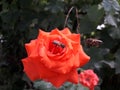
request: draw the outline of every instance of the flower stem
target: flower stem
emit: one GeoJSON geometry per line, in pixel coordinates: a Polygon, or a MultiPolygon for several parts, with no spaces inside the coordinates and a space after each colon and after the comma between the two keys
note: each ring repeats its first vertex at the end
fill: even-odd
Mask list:
{"type": "Polygon", "coordinates": [[[78,9],[72,6],[69,10],[66,16],[64,24],[64,28],[65,28],[69,17],[72,10],[75,8],[76,15],[75,15],[77,19],[77,25],[76,32],[79,33],[79,27],[80,29],[79,25],[78,14],[78,9]]]}

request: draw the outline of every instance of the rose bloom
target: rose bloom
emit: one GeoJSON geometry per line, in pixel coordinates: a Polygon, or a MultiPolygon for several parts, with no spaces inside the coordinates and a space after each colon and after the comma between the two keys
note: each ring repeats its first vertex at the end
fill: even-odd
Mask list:
{"type": "Polygon", "coordinates": [[[92,71],[94,70],[89,70],[91,69],[87,70],[86,70],[80,73],[79,75],[80,83],[85,86],[89,88],[90,90],[94,90],[94,88],[98,83],[99,79],[97,75],[92,71]]]}
{"type": "Polygon", "coordinates": [[[39,34],[36,40],[31,40],[31,42],[27,44],[25,44],[26,52],[27,50],[28,57],[22,59],[22,62],[24,67],[24,71],[31,80],[34,81],[40,79],[42,79],[52,83],[54,86],[59,87],[65,82],[68,81],[78,84],[78,74],[76,69],[84,65],[89,61],[90,57],[86,55],[84,51],[80,42],[80,34],[72,34],[68,28],[65,28],[62,30],[61,31],[56,28],[57,29],[54,29],[50,32],[45,32],[41,30],[39,30],[39,34]]]}

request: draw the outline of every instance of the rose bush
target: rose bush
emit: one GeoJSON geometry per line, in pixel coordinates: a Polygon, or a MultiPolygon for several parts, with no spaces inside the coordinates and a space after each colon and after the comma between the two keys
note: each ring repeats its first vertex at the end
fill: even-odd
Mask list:
{"type": "Polygon", "coordinates": [[[86,70],[82,72],[79,74],[80,82],[81,84],[87,87],[91,90],[94,90],[94,88],[98,83],[99,79],[97,75],[92,71],[94,70],[89,69],[87,70],[86,70]]]}
{"type": "Polygon", "coordinates": [[[90,57],[86,55],[84,51],[80,42],[80,34],[72,34],[68,28],[65,28],[62,30],[61,31],[56,28],[50,32],[45,32],[41,30],[39,30],[39,34],[37,38],[37,39],[31,41],[30,43],[26,44],[25,45],[26,50],[28,55],[29,56],[23,59],[22,58],[22,62],[24,67],[24,71],[31,80],[34,81],[40,79],[42,79],[51,82],[54,86],[58,87],[62,85],[65,81],[69,81],[74,83],[78,83],[78,74],[76,69],[84,65],[89,61],[90,57]]]}

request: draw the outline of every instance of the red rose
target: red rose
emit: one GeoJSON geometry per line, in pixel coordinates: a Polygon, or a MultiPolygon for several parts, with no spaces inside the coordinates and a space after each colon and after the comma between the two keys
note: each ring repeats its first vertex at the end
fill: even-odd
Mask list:
{"type": "Polygon", "coordinates": [[[24,45],[27,51],[28,57],[23,59],[22,60],[24,67],[24,71],[27,75],[32,81],[40,79],[46,80],[50,82],[55,86],[58,87],[66,81],[69,81],[74,83],[78,83],[78,74],[76,69],[79,67],[83,66],[85,64],[89,61],[90,57],[85,54],[83,50],[82,46],[80,43],[80,34],[72,34],[68,28],[64,28],[64,29],[60,31],[56,28],[50,32],[45,32],[41,30],[39,32],[37,39],[31,41],[30,43],[24,45]]]}
{"type": "Polygon", "coordinates": [[[98,83],[99,79],[97,75],[92,71],[94,70],[86,70],[84,71],[79,74],[80,82],[81,84],[87,87],[91,90],[94,90],[94,88],[98,83]]]}

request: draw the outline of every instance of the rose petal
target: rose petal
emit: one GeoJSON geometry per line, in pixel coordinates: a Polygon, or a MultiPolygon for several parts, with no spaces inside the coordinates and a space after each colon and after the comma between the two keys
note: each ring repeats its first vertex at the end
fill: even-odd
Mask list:
{"type": "Polygon", "coordinates": [[[80,44],[80,34],[73,34],[69,35],[65,35],[73,42],[76,42],[80,44]]]}
{"type": "MultiPolygon", "coordinates": [[[[53,72],[53,71],[44,65],[37,59],[38,63],[37,61],[36,65],[39,66],[39,75],[40,77],[38,78],[45,79],[56,77],[58,76],[58,73],[53,72]]],[[[49,65],[48,64],[48,66],[49,66],[49,65]]]]}
{"type": "Polygon", "coordinates": [[[74,67],[78,68],[80,65],[81,60],[79,58],[79,53],[76,53],[75,57],[74,55],[74,67]]]}
{"type": "Polygon", "coordinates": [[[54,86],[59,87],[65,82],[67,81],[68,76],[66,75],[62,75],[58,74],[58,76],[51,78],[47,78],[47,81],[51,82],[54,86]]]}
{"type": "Polygon", "coordinates": [[[36,45],[36,38],[35,40],[31,40],[31,42],[27,44],[25,44],[25,46],[28,56],[30,55],[33,50],[34,52],[34,49],[36,45]]]}
{"type": "Polygon", "coordinates": [[[66,29],[65,27],[62,31],[61,29],[61,33],[70,35],[71,34],[70,29],[66,27],[66,29]]]}
{"type": "Polygon", "coordinates": [[[83,50],[82,46],[80,45],[79,55],[80,61],[80,67],[86,64],[90,59],[91,58],[87,55],[85,53],[83,50]]]}
{"type": "MultiPolygon", "coordinates": [[[[74,60],[75,60],[75,57],[74,56],[69,56],[69,58],[64,61],[59,59],[57,61],[56,60],[54,60],[54,58],[56,59],[55,57],[54,58],[50,58],[46,55],[46,51],[45,48],[40,48],[40,50],[39,51],[40,53],[39,53],[39,56],[41,56],[41,59],[40,60],[41,60],[41,63],[43,63],[45,66],[48,67],[49,69],[52,69],[54,71],[59,73],[62,73],[64,74],[70,71],[75,61],[74,60]],[[70,58],[70,59],[69,59],[70,58]]],[[[64,57],[63,58],[64,59],[64,57]]],[[[61,59],[62,59],[62,58],[61,59]]]]}
{"type": "Polygon", "coordinates": [[[48,79],[48,81],[50,81],[54,86],[59,87],[65,82],[68,81],[72,82],[76,84],[78,83],[78,75],[76,70],[72,70],[72,71],[66,74],[58,74],[58,76],[51,78],[48,79]]]}
{"type": "Polygon", "coordinates": [[[39,62],[38,58],[37,60],[36,58],[36,62],[33,63],[36,65],[37,69],[39,64],[39,79],[41,79],[41,78],[46,80],[50,82],[55,86],[58,87],[62,85],[65,81],[67,81],[68,78],[69,80],[70,81],[76,83],[78,83],[78,75],[76,70],[72,70],[72,71],[66,74],[64,74],[56,73],[52,71],[39,62]]]}
{"type": "Polygon", "coordinates": [[[27,58],[23,59],[22,58],[22,62],[24,66],[24,71],[27,75],[32,81],[39,79],[39,68],[36,67],[36,66],[31,59],[27,58]]]}
{"type": "Polygon", "coordinates": [[[73,64],[74,60],[73,61],[74,57],[72,56],[71,55],[70,59],[67,60],[63,62],[62,61],[58,61],[56,62],[57,64],[53,67],[52,68],[54,71],[62,74],[66,74],[66,73],[70,72],[73,67],[74,62],[73,64]],[[61,64],[61,62],[62,62],[62,63],[61,64]]]}
{"type": "Polygon", "coordinates": [[[37,39],[43,39],[47,37],[48,35],[49,37],[49,32],[46,32],[40,29],[39,28],[39,33],[37,39]]]}
{"type": "Polygon", "coordinates": [[[69,81],[73,83],[77,84],[79,79],[78,78],[78,74],[76,69],[73,69],[69,74],[68,82],[69,81]]]}
{"type": "Polygon", "coordinates": [[[65,74],[66,73],[70,71],[74,64],[75,60],[75,59],[74,55],[70,54],[70,53],[69,51],[69,55],[68,53],[66,57],[66,55],[62,57],[61,58],[60,60],[60,56],[56,57],[58,56],[54,57],[50,57],[46,56],[46,54],[45,50],[46,52],[45,48],[41,48],[40,50],[41,54],[39,55],[43,58],[41,58],[43,64],[47,67],[54,70],[56,72],[65,74]],[[57,61],[55,60],[58,59],[57,61]]]}
{"type": "Polygon", "coordinates": [[[57,28],[55,29],[53,29],[50,34],[51,35],[58,35],[59,36],[67,42],[66,44],[65,42],[66,47],[72,49],[73,49],[73,48],[70,42],[69,38],[67,38],[65,34],[61,33],[57,28]]]}

